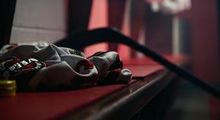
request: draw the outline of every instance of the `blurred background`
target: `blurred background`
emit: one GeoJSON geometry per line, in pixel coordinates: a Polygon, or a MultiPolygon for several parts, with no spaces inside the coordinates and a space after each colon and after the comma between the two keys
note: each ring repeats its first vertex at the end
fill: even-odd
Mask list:
{"type": "MultiPolygon", "coordinates": [[[[73,33],[81,32],[87,30],[102,27],[114,27],[118,29],[123,33],[140,43],[163,55],[186,55],[189,59],[189,64],[186,69],[191,72],[203,80],[209,82],[217,87],[220,87],[220,38],[219,34],[220,26],[220,2],[217,0],[17,0],[16,4],[12,30],[10,40],[11,43],[18,43],[42,41],[55,42],[73,33]]],[[[168,112],[167,119],[182,120],[193,120],[197,119],[202,120],[220,120],[220,105],[219,101],[205,92],[187,82],[183,82],[176,93],[177,97],[168,112]]],[[[119,52],[122,58],[122,59],[141,58],[143,55],[125,46],[121,45],[105,43],[100,44],[87,47],[84,51],[88,56],[98,51],[114,50],[119,52]]]]}

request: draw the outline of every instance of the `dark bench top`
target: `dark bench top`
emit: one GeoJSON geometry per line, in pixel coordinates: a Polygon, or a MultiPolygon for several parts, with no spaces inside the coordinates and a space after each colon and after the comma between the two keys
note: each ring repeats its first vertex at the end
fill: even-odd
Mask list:
{"type": "MultiPolygon", "coordinates": [[[[0,97],[0,117],[2,120],[19,119],[23,120],[25,119],[29,120],[50,119],[64,119],[62,118],[71,119],[95,119],[93,120],[102,119],[123,119],[131,117],[135,111],[139,110],[144,104],[146,104],[171,81],[170,77],[174,77],[168,71],[159,65],[155,63],[153,63],[146,59],[140,60],[133,60],[133,62],[125,62],[125,67],[130,69],[134,74],[134,79],[128,84],[119,84],[102,86],[98,86],[76,90],[65,91],[47,92],[40,92],[18,93],[13,97],[0,97]],[[136,62],[141,61],[143,62],[136,62]]],[[[177,63],[182,60],[179,58],[172,57],[168,58],[177,63]]]]}

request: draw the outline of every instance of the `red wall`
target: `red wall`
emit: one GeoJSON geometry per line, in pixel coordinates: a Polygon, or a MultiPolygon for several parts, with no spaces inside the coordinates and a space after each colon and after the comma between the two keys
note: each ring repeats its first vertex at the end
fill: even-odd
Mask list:
{"type": "Polygon", "coordinates": [[[189,11],[186,15],[188,16],[191,23],[192,31],[191,36],[192,34],[192,55],[193,71],[196,75],[202,79],[206,80],[215,81],[220,80],[220,60],[219,45],[220,41],[218,37],[217,18],[217,0],[192,0],[192,10],[189,11]]]}

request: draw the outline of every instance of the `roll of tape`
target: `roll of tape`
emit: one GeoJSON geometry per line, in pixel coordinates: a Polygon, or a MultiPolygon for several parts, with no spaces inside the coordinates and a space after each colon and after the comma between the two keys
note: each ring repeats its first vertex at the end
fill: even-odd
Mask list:
{"type": "Polygon", "coordinates": [[[16,94],[16,81],[14,80],[0,80],[0,96],[15,96],[16,94]]]}

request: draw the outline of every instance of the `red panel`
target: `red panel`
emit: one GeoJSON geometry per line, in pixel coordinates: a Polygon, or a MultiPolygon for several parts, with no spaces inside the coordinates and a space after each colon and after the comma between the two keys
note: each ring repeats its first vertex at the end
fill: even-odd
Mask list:
{"type": "MultiPolygon", "coordinates": [[[[93,0],[93,4],[92,7],[90,20],[89,24],[88,29],[92,29],[102,27],[107,27],[107,1],[105,0],[93,0]]],[[[89,56],[93,54],[98,51],[106,51],[107,49],[107,44],[105,43],[101,43],[99,44],[93,45],[86,48],[85,51],[86,56],[89,56]]]]}
{"type": "Polygon", "coordinates": [[[196,74],[201,78],[205,80],[219,81],[220,77],[220,73],[219,75],[220,68],[220,64],[219,41],[217,27],[217,0],[192,0],[192,11],[191,15],[192,19],[192,47],[193,57],[193,68],[196,74]]]}

